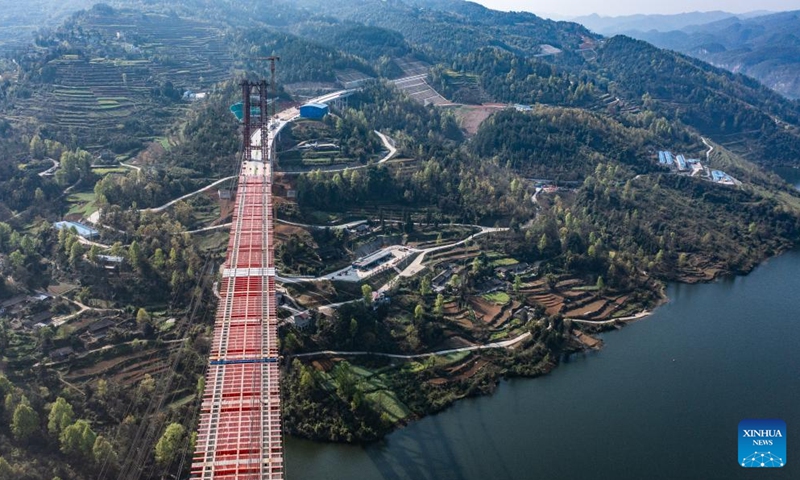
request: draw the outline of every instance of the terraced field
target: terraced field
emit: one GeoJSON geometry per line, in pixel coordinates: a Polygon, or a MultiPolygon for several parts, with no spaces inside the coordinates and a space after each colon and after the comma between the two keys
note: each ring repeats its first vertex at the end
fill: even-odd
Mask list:
{"type": "Polygon", "coordinates": [[[221,31],[200,22],[157,15],[144,15],[121,12],[106,17],[88,12],[78,20],[82,31],[69,30],[69,41],[75,53],[55,57],[44,66],[51,72],[52,81],[36,90],[31,97],[18,102],[17,114],[84,138],[100,139],[105,134],[131,132],[129,122],[135,118],[144,122],[145,126],[139,129],[139,139],[150,140],[177,115],[188,107],[188,102],[170,103],[156,97],[153,93],[171,83],[173,95],[180,96],[185,89],[202,90],[228,77],[232,63],[221,31]]]}
{"type": "Polygon", "coordinates": [[[427,76],[430,69],[429,65],[423,62],[411,59],[395,59],[395,63],[402,69],[405,75],[403,78],[393,80],[393,83],[413,99],[426,105],[430,104],[437,105],[448,105],[452,103],[434,90],[427,82],[427,76]]]}
{"type": "Polygon", "coordinates": [[[597,321],[602,321],[621,316],[627,309],[631,296],[624,294],[604,293],[594,287],[584,285],[579,279],[566,279],[558,282],[553,288],[547,287],[545,280],[539,280],[526,285],[519,292],[544,307],[547,315],[562,314],[568,318],[597,321]]]}

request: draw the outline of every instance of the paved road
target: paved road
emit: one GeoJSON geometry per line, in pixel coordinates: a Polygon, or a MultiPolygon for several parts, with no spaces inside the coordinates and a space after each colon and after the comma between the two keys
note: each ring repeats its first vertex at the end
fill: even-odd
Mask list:
{"type": "Polygon", "coordinates": [[[41,177],[49,176],[53,176],[60,166],[60,162],[57,161],[51,158],[47,158],[45,159],[51,161],[53,165],[48,169],[45,171],[38,174],[41,177]]]}
{"type": "MultiPolygon", "coordinates": [[[[508,231],[508,228],[496,228],[473,225],[465,225],[457,224],[460,226],[467,226],[481,229],[481,231],[470,236],[458,242],[424,249],[420,249],[409,247],[403,247],[408,254],[420,254],[413,262],[396,277],[379,289],[379,292],[387,291],[395,284],[399,277],[413,277],[422,271],[426,268],[422,263],[426,254],[456,247],[465,243],[479,236],[497,232],[508,231]]],[[[350,275],[352,267],[348,267],[321,277],[304,277],[296,276],[286,277],[276,276],[277,280],[284,283],[294,283],[315,282],[327,280],[333,280],[355,282],[360,282],[371,275],[366,276],[350,275]]],[[[401,248],[399,245],[394,247],[401,248]]],[[[403,255],[404,258],[409,255],[403,255]]]]}
{"type": "Polygon", "coordinates": [[[227,229],[231,227],[232,223],[228,223],[224,224],[206,227],[200,229],[188,231],[187,231],[183,233],[192,234],[199,233],[203,232],[216,230],[227,229]]]}
{"type": "MultiPolygon", "coordinates": [[[[351,171],[368,168],[370,164],[365,165],[358,165],[354,166],[350,165],[342,166],[333,166],[311,167],[302,170],[282,171],[276,170],[276,173],[287,175],[297,175],[309,173],[315,171],[319,171],[325,173],[329,173],[342,172],[346,170],[351,171]]],[[[377,131],[374,131],[380,138],[389,152],[380,160],[376,163],[382,164],[387,162],[396,156],[397,150],[393,144],[393,139],[377,131]]]]}
{"type": "Polygon", "coordinates": [[[710,154],[714,151],[714,147],[710,144],[708,142],[705,138],[701,137],[701,138],[703,142],[709,149],[706,153],[706,154],[707,163],[710,162],[710,154]]]}
{"type": "Polygon", "coordinates": [[[103,249],[109,249],[112,247],[111,246],[92,241],[78,235],[77,239],[79,243],[89,246],[96,246],[103,249]]]}
{"type": "Polygon", "coordinates": [[[157,213],[162,211],[181,201],[211,189],[223,183],[232,179],[236,178],[236,176],[231,176],[216,181],[213,183],[198,190],[185,195],[181,197],[171,201],[159,207],[143,209],[140,209],[140,211],[145,212],[150,212],[157,213]]]}
{"type": "Polygon", "coordinates": [[[585,320],[566,318],[566,319],[576,323],[591,325],[604,325],[613,324],[619,322],[623,322],[632,321],[647,317],[653,313],[647,310],[631,316],[615,318],[609,320],[603,321],[597,321],[585,320]]]}
{"type": "Polygon", "coordinates": [[[388,154],[378,162],[379,164],[384,163],[392,158],[396,155],[397,151],[394,145],[394,142],[390,138],[376,130],[374,132],[380,137],[384,145],[388,150],[388,154]]]}
{"type": "Polygon", "coordinates": [[[482,230],[470,236],[465,239],[455,243],[424,249],[413,249],[421,254],[396,277],[395,277],[377,291],[384,292],[390,290],[401,277],[412,277],[423,271],[427,267],[423,264],[426,254],[452,248],[466,243],[479,236],[491,233],[500,232],[510,230],[507,228],[495,228],[476,226],[482,230]]]}
{"type": "Polygon", "coordinates": [[[299,358],[323,356],[378,356],[397,359],[410,360],[446,355],[454,353],[477,351],[491,349],[504,349],[513,347],[531,337],[531,333],[528,332],[509,340],[500,342],[494,342],[487,344],[438,351],[420,354],[409,355],[393,354],[376,352],[360,351],[349,352],[345,351],[324,351],[299,354],[291,356],[299,358]]]}
{"type": "Polygon", "coordinates": [[[141,173],[142,169],[143,168],[133,165],[122,162],[120,162],[120,166],[131,169],[135,170],[140,173],[141,173]]]}
{"type": "Polygon", "coordinates": [[[288,225],[296,226],[304,228],[319,229],[330,229],[334,230],[349,229],[357,226],[363,224],[367,223],[367,220],[362,220],[350,222],[345,224],[333,225],[317,225],[305,224],[293,222],[286,220],[280,219],[276,219],[276,222],[288,225]]]}

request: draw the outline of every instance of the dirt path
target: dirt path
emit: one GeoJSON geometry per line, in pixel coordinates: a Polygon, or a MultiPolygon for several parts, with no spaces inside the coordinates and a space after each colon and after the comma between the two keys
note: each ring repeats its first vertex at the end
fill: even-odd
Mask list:
{"type": "Polygon", "coordinates": [[[80,309],[79,311],[74,313],[59,317],[53,318],[52,323],[53,327],[58,327],[81,315],[87,311],[108,312],[120,312],[123,310],[117,309],[101,309],[85,305],[77,301],[62,296],[60,297],[78,306],[80,309]]]}

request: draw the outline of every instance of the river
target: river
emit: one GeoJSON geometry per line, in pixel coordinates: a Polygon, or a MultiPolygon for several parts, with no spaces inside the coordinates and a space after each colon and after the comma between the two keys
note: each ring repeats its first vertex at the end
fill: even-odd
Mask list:
{"type": "Polygon", "coordinates": [[[648,318],[603,336],[606,344],[600,352],[575,355],[545,378],[504,381],[494,395],[460,401],[446,412],[420,420],[390,435],[385,442],[365,447],[314,443],[290,438],[286,440],[287,479],[317,480],[413,480],[598,479],[632,480],[651,479],[800,479],[800,288],[800,252],[791,252],[766,262],[748,276],[723,279],[712,284],[668,286],[669,302],[648,318]],[[780,418],[787,422],[787,466],[762,472],[737,466],[737,425],[744,418],[780,418]]]}

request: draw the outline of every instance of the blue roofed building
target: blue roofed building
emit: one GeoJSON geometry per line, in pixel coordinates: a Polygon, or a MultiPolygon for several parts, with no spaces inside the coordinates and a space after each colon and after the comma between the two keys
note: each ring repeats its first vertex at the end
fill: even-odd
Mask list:
{"type": "Polygon", "coordinates": [[[303,118],[315,120],[320,120],[324,118],[329,112],[329,106],[325,104],[319,103],[311,103],[300,106],[300,117],[303,118]]]}
{"type": "Polygon", "coordinates": [[[59,230],[65,229],[69,230],[74,228],[78,235],[86,239],[93,239],[99,237],[99,232],[96,230],[83,224],[76,222],[64,221],[54,223],[54,227],[59,230]]]}
{"type": "Polygon", "coordinates": [[[688,168],[687,162],[684,156],[679,154],[676,158],[678,167],[678,170],[683,171],[687,170],[688,168]]]}
{"type": "Polygon", "coordinates": [[[718,183],[729,185],[736,185],[741,184],[737,180],[726,173],[722,171],[716,170],[711,170],[711,178],[713,182],[718,183]]]}

